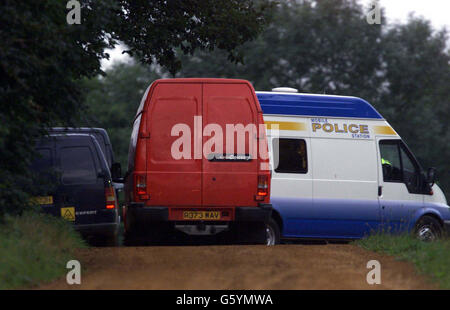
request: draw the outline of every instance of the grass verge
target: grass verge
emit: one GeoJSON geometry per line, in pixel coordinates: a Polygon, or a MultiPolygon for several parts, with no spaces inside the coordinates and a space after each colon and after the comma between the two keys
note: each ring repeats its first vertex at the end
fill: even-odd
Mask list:
{"type": "Polygon", "coordinates": [[[47,215],[31,212],[15,217],[7,216],[2,224],[0,224],[0,289],[28,288],[61,276],[67,272],[66,264],[69,260],[74,259],[74,249],[86,246],[79,234],[75,232],[71,225],[62,219],[47,215]]]}
{"type": "Polygon", "coordinates": [[[450,239],[443,239],[433,242],[422,242],[408,234],[402,235],[376,234],[355,242],[365,249],[390,255],[402,260],[410,261],[414,264],[419,272],[430,276],[439,283],[440,287],[444,289],[450,289],[450,239]]]}

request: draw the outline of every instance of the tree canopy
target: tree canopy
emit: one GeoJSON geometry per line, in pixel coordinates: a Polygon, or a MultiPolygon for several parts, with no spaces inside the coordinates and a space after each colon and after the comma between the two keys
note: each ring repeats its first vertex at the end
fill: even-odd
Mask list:
{"type": "MultiPolygon", "coordinates": [[[[428,21],[412,16],[405,24],[385,24],[383,17],[381,25],[369,25],[366,20],[366,9],[353,0],[323,0],[317,1],[295,1],[283,2],[274,9],[271,21],[266,28],[255,40],[244,44],[237,50],[244,55],[244,62],[236,64],[228,62],[226,50],[200,51],[181,57],[182,66],[176,77],[215,77],[242,78],[250,80],[257,90],[269,90],[274,87],[283,86],[294,87],[303,92],[358,96],[370,101],[396,129],[416,155],[425,168],[435,166],[438,171],[438,179],[449,198],[450,194],[450,134],[449,130],[450,96],[450,53],[448,47],[448,34],[443,30],[435,30],[428,21]]],[[[106,80],[137,70],[134,65],[128,68],[124,66],[109,71],[106,80]]],[[[123,103],[136,111],[139,100],[133,99],[123,103]]],[[[101,107],[105,104],[102,99],[90,101],[89,106],[101,107]]],[[[126,152],[123,142],[118,141],[120,149],[126,152]]],[[[105,121],[101,125],[107,126],[111,122],[105,121]]],[[[131,130],[131,124],[123,131],[131,130]]]]}
{"type": "Polygon", "coordinates": [[[45,132],[45,128],[57,124],[69,126],[86,113],[79,80],[101,74],[100,60],[108,57],[105,48],[111,48],[121,41],[126,43],[130,52],[147,65],[156,61],[173,73],[180,65],[178,52],[192,53],[197,49],[223,49],[232,61],[239,61],[239,54],[235,52],[237,46],[254,38],[261,29],[267,17],[266,12],[268,6],[265,1],[258,1],[258,6],[249,0],[177,0],[173,1],[151,0],[81,0],[81,23],[69,25],[65,19],[69,11],[66,7],[67,2],[59,0],[22,0],[3,0],[0,15],[0,95],[0,176],[0,215],[6,211],[18,212],[28,199],[26,185],[29,178],[28,167],[32,158],[35,139],[45,132]]]}

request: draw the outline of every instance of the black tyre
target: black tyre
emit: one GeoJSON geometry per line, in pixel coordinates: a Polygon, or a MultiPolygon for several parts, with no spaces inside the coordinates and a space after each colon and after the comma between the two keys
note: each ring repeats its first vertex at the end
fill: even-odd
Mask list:
{"type": "Polygon", "coordinates": [[[114,234],[112,235],[103,237],[101,242],[102,244],[102,246],[109,247],[114,247],[118,246],[119,242],[118,238],[118,234],[114,234]]]}
{"type": "Polygon", "coordinates": [[[143,244],[143,240],[141,235],[136,232],[136,231],[128,229],[128,230],[124,232],[124,237],[123,244],[126,246],[138,246],[143,244]]]}
{"type": "Polygon", "coordinates": [[[147,228],[143,224],[139,223],[141,225],[135,225],[138,227],[130,227],[124,234],[124,246],[141,246],[160,245],[168,243],[167,237],[170,233],[168,230],[168,225],[157,223],[149,223],[147,228]]]}
{"type": "Polygon", "coordinates": [[[434,241],[438,239],[442,236],[442,227],[439,221],[435,218],[431,216],[422,216],[418,221],[415,226],[414,233],[416,237],[420,240],[428,242],[430,241],[434,241]]]}
{"type": "Polygon", "coordinates": [[[236,225],[235,233],[236,239],[235,239],[238,244],[266,244],[266,227],[264,223],[256,222],[241,222],[236,225]]]}
{"type": "Polygon", "coordinates": [[[273,218],[270,218],[269,222],[266,225],[266,245],[271,246],[275,245],[280,243],[281,234],[279,226],[273,218]]]}

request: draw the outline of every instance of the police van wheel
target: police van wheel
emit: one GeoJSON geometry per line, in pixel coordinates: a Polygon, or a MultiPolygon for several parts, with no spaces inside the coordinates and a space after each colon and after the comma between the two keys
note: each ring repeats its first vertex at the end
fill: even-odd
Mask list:
{"type": "Polygon", "coordinates": [[[278,225],[272,217],[266,225],[266,245],[268,246],[272,246],[280,243],[280,230],[278,226],[278,225]]]}
{"type": "Polygon", "coordinates": [[[429,216],[422,216],[424,217],[420,218],[415,227],[414,231],[415,235],[419,240],[428,242],[437,240],[438,239],[442,236],[442,229],[441,225],[438,220],[433,217],[429,216]]]}

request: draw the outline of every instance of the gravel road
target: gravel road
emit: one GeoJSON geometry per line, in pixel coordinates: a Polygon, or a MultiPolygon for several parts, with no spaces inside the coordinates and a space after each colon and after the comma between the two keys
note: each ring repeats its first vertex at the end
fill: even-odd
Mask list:
{"type": "Polygon", "coordinates": [[[66,285],[65,277],[39,288],[44,289],[397,289],[430,289],[437,288],[428,278],[418,275],[411,264],[398,261],[391,257],[370,252],[351,244],[311,244],[291,244],[271,247],[261,246],[165,246],[143,247],[92,248],[79,250],[75,258],[81,262],[82,272],[81,285],[66,285]],[[369,271],[366,267],[367,262],[374,259],[381,263],[381,285],[367,285],[366,276],[369,271]]]}

